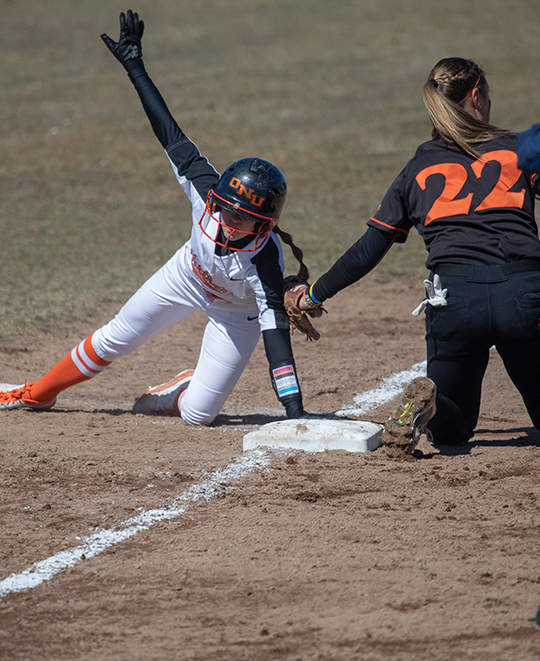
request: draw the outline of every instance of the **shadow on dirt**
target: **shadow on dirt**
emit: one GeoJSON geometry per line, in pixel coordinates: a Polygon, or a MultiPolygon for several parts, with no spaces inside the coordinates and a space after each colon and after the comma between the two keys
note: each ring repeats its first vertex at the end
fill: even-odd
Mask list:
{"type": "Polygon", "coordinates": [[[432,453],[423,452],[419,450],[415,450],[413,454],[417,459],[428,459],[437,455],[454,456],[460,456],[469,454],[473,448],[486,447],[540,447],[540,431],[533,427],[529,428],[491,429],[476,429],[474,438],[466,444],[459,446],[455,446],[443,445],[437,446],[437,451],[432,453]],[[507,436],[511,434],[515,436],[511,438],[496,438],[497,434],[507,436]],[[481,435],[485,435],[485,438],[477,438],[481,435]]]}

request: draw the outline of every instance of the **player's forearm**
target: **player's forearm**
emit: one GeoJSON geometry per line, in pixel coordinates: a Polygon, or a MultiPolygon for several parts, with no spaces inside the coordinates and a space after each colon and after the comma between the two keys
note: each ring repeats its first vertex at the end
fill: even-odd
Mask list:
{"type": "Polygon", "coordinates": [[[285,407],[288,418],[296,419],[302,416],[304,412],[301,392],[296,372],[295,362],[293,357],[289,329],[271,329],[263,331],[263,339],[269,366],[270,376],[273,388],[279,401],[285,407]]]}
{"type": "Polygon", "coordinates": [[[136,12],[128,10],[125,15],[122,11],[119,16],[120,26],[120,35],[118,41],[115,41],[105,33],[100,36],[108,49],[121,64],[128,73],[130,79],[137,91],[155,133],[164,148],[176,142],[183,135],[169,111],[162,97],[146,72],[143,61],[142,38],[144,31],[144,23],[136,12]]]}
{"type": "Polygon", "coordinates": [[[369,226],[367,232],[338,259],[332,267],[314,283],[311,292],[316,300],[321,303],[360,279],[372,270],[381,260],[394,242],[395,236],[389,232],[385,232],[369,226]]]}
{"type": "Polygon", "coordinates": [[[136,89],[146,114],[151,124],[153,131],[160,142],[165,149],[169,146],[179,141],[184,135],[168,108],[161,94],[151,79],[141,62],[140,66],[133,67],[128,73],[130,79],[136,89]]]}

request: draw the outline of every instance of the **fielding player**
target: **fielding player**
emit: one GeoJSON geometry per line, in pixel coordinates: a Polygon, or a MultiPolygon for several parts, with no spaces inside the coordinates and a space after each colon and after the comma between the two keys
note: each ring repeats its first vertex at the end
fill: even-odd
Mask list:
{"type": "Polygon", "coordinates": [[[441,60],[432,70],[424,87],[424,101],[433,126],[432,140],[421,145],[387,191],[365,234],[300,298],[300,309],[314,308],[360,278],[376,266],[394,242],[404,242],[413,226],[423,237],[428,254],[426,265],[431,274],[426,282],[427,298],[415,312],[425,309],[428,377],[412,383],[405,393],[402,404],[387,423],[383,439],[388,447],[395,445],[412,450],[424,428],[436,444],[464,445],[473,435],[479,415],[482,382],[492,345],[496,347],[512,380],[520,392],[534,426],[540,430],[540,243],[533,209],[540,159],[539,126],[520,136],[525,170],[518,168],[517,134],[489,124],[491,103],[486,75],[476,63],[459,57],[441,60]]]}

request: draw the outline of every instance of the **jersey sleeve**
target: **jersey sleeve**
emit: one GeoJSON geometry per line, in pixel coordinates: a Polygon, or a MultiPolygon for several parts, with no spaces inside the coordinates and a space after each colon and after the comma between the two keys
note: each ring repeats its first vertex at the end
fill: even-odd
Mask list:
{"type": "Polygon", "coordinates": [[[281,250],[271,234],[264,248],[253,257],[251,261],[253,267],[247,279],[254,292],[259,310],[259,321],[262,331],[269,329],[289,329],[289,324],[283,302],[283,260],[281,250]]]}
{"type": "Polygon", "coordinates": [[[177,179],[192,203],[195,197],[205,200],[210,189],[216,185],[219,180],[219,174],[206,158],[202,156],[197,146],[186,136],[173,117],[159,91],[142,65],[131,70],[128,75],[131,81],[136,89],[148,119],[157,138],[165,150],[177,179]]]}
{"type": "Polygon", "coordinates": [[[400,243],[405,243],[412,225],[407,203],[407,192],[408,166],[402,170],[402,171],[394,181],[384,196],[382,201],[373,217],[369,219],[368,226],[375,227],[384,232],[389,232],[393,234],[395,242],[400,243]]]}
{"type": "Polygon", "coordinates": [[[517,134],[517,143],[518,167],[523,170],[540,173],[540,124],[535,124],[529,129],[517,134]]]}

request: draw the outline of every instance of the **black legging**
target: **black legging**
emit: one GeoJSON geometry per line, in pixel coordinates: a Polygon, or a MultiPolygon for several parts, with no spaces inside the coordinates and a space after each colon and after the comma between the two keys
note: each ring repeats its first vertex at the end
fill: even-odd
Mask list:
{"type": "Polygon", "coordinates": [[[437,412],[428,425],[436,443],[460,444],[470,439],[477,424],[480,406],[482,380],[488,363],[490,347],[496,346],[511,379],[519,391],[535,427],[540,429],[540,265],[526,261],[503,265],[459,267],[446,264],[434,270],[439,273],[442,288],[447,289],[447,305],[439,307],[428,306],[426,312],[427,374],[438,385],[437,412]],[[539,270],[512,273],[508,272],[528,265],[539,270]],[[461,269],[465,273],[456,275],[461,269]]]}

